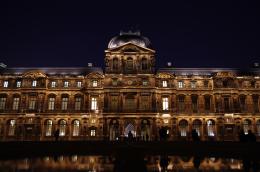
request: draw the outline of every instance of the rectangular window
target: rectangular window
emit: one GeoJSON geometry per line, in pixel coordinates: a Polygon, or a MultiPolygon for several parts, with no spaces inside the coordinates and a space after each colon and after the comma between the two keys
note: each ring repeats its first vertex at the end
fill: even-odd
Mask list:
{"type": "Polygon", "coordinates": [[[203,99],[205,99],[205,109],[206,111],[210,111],[210,98],[211,97],[207,96],[203,99]]]}
{"type": "Polygon", "coordinates": [[[204,81],[204,87],[207,88],[208,88],[209,85],[209,81],[204,81]]]}
{"type": "Polygon", "coordinates": [[[93,138],[96,134],[96,130],[95,129],[91,129],[90,132],[90,134],[93,138]]]}
{"type": "Polygon", "coordinates": [[[21,87],[21,81],[17,81],[16,83],[16,87],[19,88],[21,87]]]}
{"type": "Polygon", "coordinates": [[[117,86],[118,82],[118,80],[116,79],[112,79],[112,84],[113,86],[117,86]]]}
{"type": "Polygon", "coordinates": [[[192,96],[192,107],[193,113],[197,113],[198,109],[197,103],[198,99],[197,96],[192,96]]]}
{"type": "Polygon", "coordinates": [[[92,97],[91,100],[91,110],[97,110],[98,109],[97,102],[97,98],[96,97],[92,97]]]}
{"type": "Polygon", "coordinates": [[[93,80],[92,83],[92,87],[97,87],[98,85],[98,84],[97,80],[93,80]]]}
{"type": "Polygon", "coordinates": [[[254,95],[253,98],[254,112],[257,113],[259,112],[259,105],[258,101],[259,97],[254,95]]]}
{"type": "Polygon", "coordinates": [[[142,84],[143,86],[147,86],[148,85],[148,81],[147,80],[143,80],[142,84]]]}
{"type": "Polygon", "coordinates": [[[178,81],[178,88],[184,88],[184,84],[183,81],[178,81]]]}
{"type": "Polygon", "coordinates": [[[75,110],[81,110],[81,97],[76,97],[75,100],[75,110]]]}
{"type": "Polygon", "coordinates": [[[77,87],[80,88],[82,87],[82,82],[80,81],[77,82],[77,87]]]}
{"type": "Polygon", "coordinates": [[[49,98],[48,109],[49,110],[54,110],[55,104],[55,98],[49,98]]]}
{"type": "Polygon", "coordinates": [[[141,110],[149,110],[149,96],[141,96],[140,107],[141,110]]]}
{"type": "Polygon", "coordinates": [[[162,100],[163,110],[169,110],[169,102],[168,97],[163,97],[162,100]]]}
{"type": "Polygon", "coordinates": [[[18,110],[19,108],[19,104],[20,98],[19,97],[15,97],[14,99],[13,97],[13,104],[12,109],[14,110],[18,110]]]}
{"type": "Polygon", "coordinates": [[[8,86],[8,81],[4,81],[4,85],[3,83],[4,88],[7,88],[8,86]]]}
{"type": "Polygon", "coordinates": [[[125,107],[124,108],[125,110],[134,111],[136,108],[135,98],[133,97],[126,97],[125,102],[125,107]]]}
{"type": "Polygon", "coordinates": [[[117,110],[118,108],[118,96],[111,96],[111,110],[117,110]]]}
{"type": "Polygon", "coordinates": [[[192,89],[196,88],[196,81],[191,81],[191,88],[194,88],[192,89]]]}
{"type": "Polygon", "coordinates": [[[29,110],[35,110],[36,104],[36,97],[31,97],[29,100],[29,110]]]}
{"type": "Polygon", "coordinates": [[[184,98],[185,100],[184,96],[179,96],[178,99],[178,108],[179,112],[184,112],[185,108],[185,105],[184,98]]]}
{"type": "Polygon", "coordinates": [[[239,100],[240,102],[240,107],[242,112],[246,111],[245,97],[246,96],[240,96],[239,100]]]}
{"type": "Polygon", "coordinates": [[[1,97],[0,100],[0,110],[4,110],[5,108],[6,102],[6,98],[5,97],[1,97]]]}
{"type": "Polygon", "coordinates": [[[163,80],[165,81],[162,81],[162,85],[163,87],[167,87],[168,86],[167,81],[163,80]]]}
{"type": "Polygon", "coordinates": [[[229,112],[230,108],[229,110],[229,98],[224,98],[224,106],[225,112],[229,112]]]}
{"type": "Polygon", "coordinates": [[[64,81],[64,86],[65,88],[69,87],[69,82],[68,81],[64,81]]]}
{"type": "Polygon", "coordinates": [[[51,87],[54,88],[56,87],[56,82],[54,81],[51,82],[51,87]]]}
{"type": "Polygon", "coordinates": [[[62,100],[62,104],[61,109],[63,110],[67,110],[68,104],[68,98],[67,97],[63,97],[62,100]]]}
{"type": "Polygon", "coordinates": [[[37,86],[37,82],[38,81],[34,80],[32,82],[32,87],[36,87],[37,86]]]}

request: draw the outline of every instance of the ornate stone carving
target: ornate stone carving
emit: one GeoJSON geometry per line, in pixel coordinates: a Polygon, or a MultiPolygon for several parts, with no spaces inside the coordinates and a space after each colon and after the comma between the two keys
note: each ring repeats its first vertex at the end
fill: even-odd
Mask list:
{"type": "Polygon", "coordinates": [[[39,71],[28,71],[30,72],[26,72],[23,76],[23,77],[28,78],[45,78],[46,76],[43,72],[39,71]]]}

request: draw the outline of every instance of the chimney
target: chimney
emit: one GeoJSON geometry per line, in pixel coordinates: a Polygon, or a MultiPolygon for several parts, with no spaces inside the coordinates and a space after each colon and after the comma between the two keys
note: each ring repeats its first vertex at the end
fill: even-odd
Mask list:
{"type": "Polygon", "coordinates": [[[167,62],[167,67],[172,67],[172,62],[167,62]]]}
{"type": "Polygon", "coordinates": [[[93,67],[93,63],[88,63],[88,67],[93,67]]]}

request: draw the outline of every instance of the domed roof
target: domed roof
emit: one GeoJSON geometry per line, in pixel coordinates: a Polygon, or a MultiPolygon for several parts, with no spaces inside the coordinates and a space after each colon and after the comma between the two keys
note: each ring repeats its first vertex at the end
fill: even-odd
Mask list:
{"type": "Polygon", "coordinates": [[[134,32],[128,31],[130,32],[120,32],[120,35],[118,36],[113,37],[110,41],[108,45],[108,47],[109,49],[118,47],[129,42],[145,48],[151,48],[151,43],[149,39],[143,36],[141,36],[140,32],[134,32]]]}

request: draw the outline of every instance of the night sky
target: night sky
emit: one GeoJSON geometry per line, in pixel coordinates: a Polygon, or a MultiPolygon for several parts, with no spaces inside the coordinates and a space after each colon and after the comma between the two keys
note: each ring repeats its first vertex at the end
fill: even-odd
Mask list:
{"type": "Polygon", "coordinates": [[[52,1],[52,3],[48,3],[44,1],[31,2],[9,1],[8,4],[1,5],[0,50],[0,62],[4,62],[9,67],[66,67],[87,66],[87,62],[94,62],[95,66],[103,66],[104,52],[110,39],[119,34],[120,30],[126,31],[133,30],[140,30],[143,35],[149,38],[156,52],[157,64],[158,67],[164,67],[167,61],[172,61],[174,67],[231,67],[244,68],[249,66],[255,61],[260,61],[260,7],[255,1],[240,3],[234,3],[227,1],[215,3],[211,1],[201,3],[195,2],[191,3],[179,1],[174,3],[166,3],[163,1],[155,1],[158,3],[152,3],[148,1],[105,1],[107,2],[86,0],[84,1],[69,1],[72,3],[67,3],[63,1],[52,1]]]}

